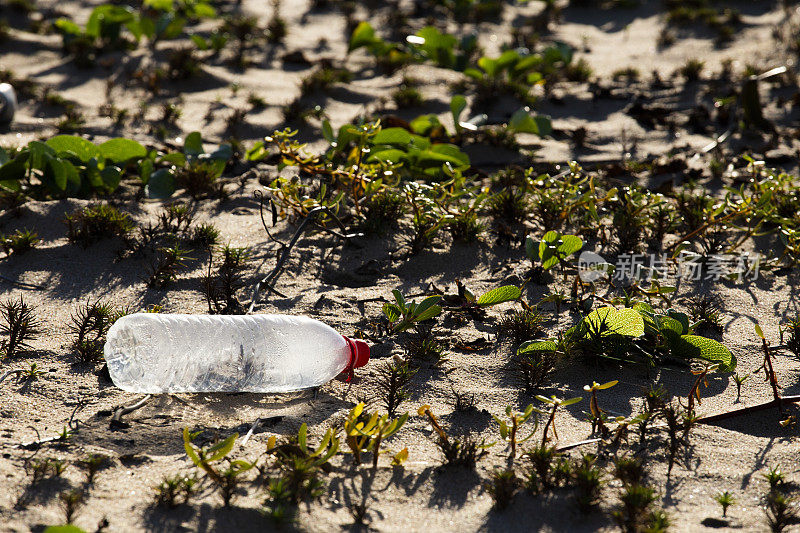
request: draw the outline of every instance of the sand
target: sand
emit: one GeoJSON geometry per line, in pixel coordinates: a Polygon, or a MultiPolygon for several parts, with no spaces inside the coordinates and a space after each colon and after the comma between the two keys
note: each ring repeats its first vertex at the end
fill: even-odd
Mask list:
{"type": "MultiPolygon", "coordinates": [[[[387,340],[373,347],[373,361],[349,384],[336,380],[313,392],[279,395],[166,395],[125,417],[129,427],[111,430],[109,411],[142,397],[120,391],[90,367],[73,365],[69,322],[78,304],[98,298],[137,310],[160,304],[165,312],[200,313],[207,311],[200,283],[207,257],[201,252],[166,290],[147,288],[148,258],[118,256],[123,244],[111,239],[84,248],[68,243],[63,217],[89,200],[28,201],[18,212],[0,213],[0,232],[31,228],[43,238],[39,246],[25,255],[0,258],[1,276],[44,288],[30,291],[0,280],[0,299],[23,297],[36,308],[44,327],[27,354],[0,362],[0,372],[34,363],[45,373],[31,383],[2,382],[0,394],[0,531],[37,531],[65,520],[57,493],[83,484],[84,472],[74,463],[90,452],[108,455],[111,464],[99,472],[74,523],[90,532],[106,517],[109,531],[261,531],[275,528],[261,512],[266,495],[255,483],[247,485],[231,509],[222,508],[219,495],[206,490],[189,505],[168,511],[153,505],[153,488],[163,477],[194,470],[183,449],[181,429],[203,430],[207,438],[247,432],[258,418],[268,420],[232,456],[263,461],[268,437],[294,435],[305,422],[314,439],[343,418],[359,399],[373,396],[377,367],[387,358],[404,353],[398,342],[387,340]],[[33,454],[69,462],[62,478],[32,487],[24,466],[33,454]],[[46,443],[37,451],[19,445],[58,434],[70,423],[76,431],[66,444],[46,443]]],[[[445,363],[423,365],[411,384],[411,397],[400,409],[412,414],[404,428],[385,444],[391,451],[410,450],[403,467],[391,467],[386,456],[374,474],[368,466],[352,466],[350,455],[337,455],[320,501],[300,506],[294,529],[326,532],[352,526],[351,503],[367,502],[369,527],[381,531],[581,531],[616,530],[609,513],[617,504],[620,484],[608,475],[600,511],[585,517],[578,512],[568,490],[537,497],[521,491],[507,511],[495,512],[484,485],[491,472],[506,465],[507,447],[496,443],[473,471],[443,468],[429,423],[415,411],[427,403],[452,431],[469,430],[490,442],[499,439],[493,415],[502,415],[507,404],[518,410],[534,401],[513,379],[508,345],[496,342],[495,324],[511,304],[490,309],[485,319],[454,329],[448,315],[435,328],[447,345],[445,363]],[[452,389],[476,396],[475,410],[461,414],[452,407],[452,389]],[[456,346],[483,337],[488,347],[472,353],[456,346]]],[[[573,44],[594,70],[593,78],[617,97],[595,101],[589,83],[559,82],[537,108],[554,117],[555,138],[544,140],[522,135],[521,144],[534,155],[514,159],[552,167],[572,158],[601,166],[624,157],[655,158],[676,152],[685,160],[725,130],[700,134],[685,129],[681,120],[696,103],[711,101],[710,80],[685,84],[674,72],[691,57],[702,58],[707,73],[719,72],[725,58],[764,69],[790,63],[791,53],[772,36],[794,23],[778,6],[742,5],[745,27],[728,46],[718,47],[700,30],[662,51],[654,44],[665,19],[661,2],[646,2],[634,9],[568,8],[550,37],[573,44]],[[637,95],[676,110],[677,130],[644,127],[625,111],[637,95]],[[631,65],[641,70],[641,82],[611,81],[611,73],[631,65]],[[569,142],[569,132],[583,125],[589,130],[586,145],[579,149],[569,142]],[[667,86],[660,92],[649,88],[650,71],[657,70],[667,86]]],[[[87,120],[82,132],[95,141],[123,135],[161,147],[146,125],[158,123],[159,103],[180,101],[183,111],[168,140],[199,129],[210,145],[227,138],[226,118],[254,93],[268,101],[265,110],[250,113],[236,133],[246,146],[283,125],[280,107],[292,101],[308,68],[283,65],[282,52],[300,50],[309,60],[340,59],[356,74],[354,81],[317,98],[335,126],[379,109],[402,75],[374,75],[371,59],[359,51],[346,58],[345,18],[336,10],[311,10],[307,2],[285,2],[282,12],[290,27],[285,47],[253,50],[254,65],[241,72],[220,59],[207,61],[198,79],[170,83],[145,113],[145,118],[116,129],[97,107],[106,101],[106,79],[149,59],[147,48],[101,56],[106,65],[80,71],[60,52],[60,37],[26,32],[18,14],[10,13],[11,39],[0,45],[0,65],[76,101],[87,120]]],[[[270,296],[256,311],[312,315],[348,335],[380,319],[382,304],[396,287],[406,294],[430,293],[432,284],[453,293],[457,277],[477,293],[524,276],[530,266],[521,249],[496,246],[491,236],[471,245],[439,241],[432,250],[408,257],[401,237],[359,238],[347,243],[322,233],[302,237],[276,287],[287,297],[270,296]]],[[[737,500],[723,526],[749,531],[766,530],[762,505],[767,486],[760,473],[779,464],[790,481],[799,482],[797,431],[778,426],[779,414],[771,410],[693,430],[690,449],[667,478],[664,439],[655,438],[646,452],[648,478],[677,531],[700,531],[720,526],[721,511],[713,496],[728,489],[737,500]]],[[[725,328],[721,338],[736,354],[741,375],[755,370],[763,361],[753,322],[777,345],[780,324],[798,312],[796,272],[768,273],[750,284],[722,282],[699,288],[684,285],[677,301],[701,289],[721,296],[725,328]]],[[[195,223],[214,222],[224,243],[252,248],[246,279],[249,285],[275,265],[277,246],[266,239],[253,194],[277,169],[260,163],[241,181],[231,173],[228,199],[191,203],[195,223]]],[[[695,378],[683,368],[598,367],[565,360],[544,393],[568,397],[582,394],[584,384],[618,379],[621,383],[601,396],[603,408],[628,416],[639,408],[641,387],[662,383],[674,396],[686,397],[695,378]]],[[[698,412],[709,415],[770,400],[771,392],[761,373],[747,380],[739,400],[731,376],[712,376],[698,412]]],[[[24,97],[15,123],[0,138],[5,146],[54,135],[59,112],[24,97]]],[[[427,107],[396,112],[404,118],[435,111],[448,124],[449,83],[457,74],[428,66],[413,66],[408,73],[422,79],[427,107]]],[[[487,51],[494,50],[515,22],[542,9],[535,3],[507,7],[503,22],[477,24],[487,51]]],[[[558,445],[586,439],[590,432],[586,400],[558,414],[558,445]]],[[[164,202],[135,199],[128,184],[112,201],[140,224],[154,222],[164,202]]],[[[796,123],[796,109],[777,104],[776,97],[792,87],[765,84],[766,116],[782,125],[796,123]]],[[[785,136],[777,147],[762,151],[764,140],[734,138],[730,150],[748,147],[781,162],[796,155],[796,142],[785,136]]],[[[798,394],[799,370],[795,359],[779,353],[774,362],[784,394],[798,394]]],[[[109,101],[134,113],[146,91],[117,83],[109,101]]],[[[85,19],[95,2],[37,2],[38,7],[85,19]]],[[[553,333],[575,320],[576,312],[547,308],[546,332],[553,333]]],[[[299,135],[315,148],[325,147],[314,119],[299,135]]],[[[511,161],[506,153],[494,151],[475,153],[475,164],[511,161]]],[[[261,2],[246,1],[243,8],[265,24],[270,13],[261,2]]],[[[387,11],[359,5],[357,19],[369,16],[377,28],[387,11]]],[[[285,220],[274,229],[285,240],[295,229],[285,220]]],[[[538,287],[527,296],[531,304],[546,288],[538,287]]],[[[178,44],[160,43],[159,54],[178,44]]],[[[501,105],[494,113],[511,113],[501,105]]],[[[688,164],[702,168],[703,159],[688,164]]]]}

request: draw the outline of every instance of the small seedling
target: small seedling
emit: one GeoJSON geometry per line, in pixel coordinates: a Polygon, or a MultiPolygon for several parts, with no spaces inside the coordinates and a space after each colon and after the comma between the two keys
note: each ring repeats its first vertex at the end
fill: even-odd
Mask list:
{"type": "Polygon", "coordinates": [[[582,397],[576,397],[564,400],[560,399],[553,395],[549,398],[538,395],[534,398],[551,406],[548,420],[544,428],[542,440],[542,446],[546,445],[549,439],[548,432],[551,426],[553,429],[553,433],[556,439],[558,438],[555,426],[555,418],[558,407],[565,407],[582,401],[582,397]]]}
{"type": "Polygon", "coordinates": [[[727,518],[727,512],[728,508],[736,503],[736,501],[733,496],[729,491],[722,491],[715,496],[714,499],[722,508],[722,516],[727,518]]]}
{"type": "Polygon", "coordinates": [[[458,437],[453,437],[447,434],[441,426],[438,420],[432,412],[429,405],[422,405],[418,411],[418,415],[422,416],[426,416],[437,436],[436,444],[440,449],[444,457],[444,464],[447,466],[458,467],[465,467],[474,470],[476,464],[478,460],[488,453],[486,450],[494,444],[487,444],[483,441],[479,442],[470,434],[462,435],[458,437]]]}
{"type": "Polygon", "coordinates": [[[795,506],[795,499],[778,490],[770,490],[766,497],[766,503],[765,510],[767,523],[772,533],[782,533],[787,530],[793,524],[797,523],[798,519],[798,512],[795,506]]]}
{"type": "Polygon", "coordinates": [[[733,378],[737,388],[737,397],[736,402],[739,402],[741,399],[741,389],[743,384],[752,374],[747,374],[742,376],[738,373],[736,373],[733,378]]]}
{"type": "Polygon", "coordinates": [[[524,454],[531,464],[528,470],[526,484],[527,488],[534,494],[539,494],[548,489],[559,487],[569,479],[571,474],[571,467],[567,459],[557,452],[555,447],[544,445],[536,445],[524,454]]]}
{"type": "Polygon", "coordinates": [[[511,504],[515,495],[521,484],[513,469],[494,471],[491,475],[490,481],[486,483],[485,488],[492,498],[494,502],[493,508],[498,511],[502,511],[511,504]]]}
{"type": "Polygon", "coordinates": [[[502,420],[498,417],[493,415],[494,420],[499,424],[499,432],[502,440],[509,443],[510,448],[509,463],[512,465],[515,457],[517,445],[525,442],[532,438],[539,424],[535,422],[533,430],[527,437],[522,438],[518,437],[518,432],[523,424],[532,416],[535,411],[533,404],[529,404],[524,412],[517,412],[513,411],[511,406],[507,406],[505,411],[509,421],[502,420]]]}
{"type": "Polygon", "coordinates": [[[26,303],[21,296],[18,300],[7,300],[0,305],[0,334],[4,337],[0,342],[0,354],[10,358],[16,355],[25,349],[31,347],[30,342],[34,340],[40,332],[41,322],[35,317],[35,308],[26,303]]]}
{"type": "Polygon", "coordinates": [[[389,417],[394,419],[398,407],[409,397],[408,384],[416,373],[417,369],[410,369],[408,362],[398,361],[392,361],[385,364],[378,369],[378,380],[376,386],[381,401],[386,410],[389,417]]]}
{"type": "Polygon", "coordinates": [[[26,473],[31,476],[31,484],[37,484],[49,476],[56,477],[60,477],[68,465],[64,461],[52,458],[39,459],[33,459],[25,463],[25,467],[26,473]]]}
{"type": "Polygon", "coordinates": [[[635,533],[643,531],[652,531],[653,521],[663,522],[658,513],[653,512],[652,507],[656,499],[656,492],[651,488],[645,485],[635,484],[625,487],[620,497],[621,504],[619,509],[613,512],[612,516],[624,533],[635,533]]]}
{"type": "Polygon", "coordinates": [[[763,474],[764,479],[768,482],[770,491],[778,490],[782,488],[785,482],[785,476],[780,467],[781,466],[774,466],[769,468],[767,472],[763,474]]]}
{"type": "Polygon", "coordinates": [[[590,404],[590,418],[592,422],[592,433],[593,435],[598,428],[601,432],[606,433],[606,429],[604,425],[604,421],[606,418],[606,412],[600,408],[597,399],[597,391],[608,389],[614,386],[618,383],[618,379],[602,384],[595,382],[591,385],[584,385],[584,391],[591,393],[590,404]]]}
{"type": "Polygon", "coordinates": [[[230,506],[233,498],[236,494],[243,474],[254,467],[252,463],[242,460],[231,460],[227,458],[232,450],[238,435],[235,433],[223,440],[209,447],[200,447],[191,442],[200,433],[190,433],[188,429],[184,429],[183,434],[184,447],[188,456],[197,467],[204,471],[220,492],[225,507],[230,506]],[[227,466],[223,471],[217,463],[227,460],[227,466]]]}
{"type": "Polygon", "coordinates": [[[15,254],[20,255],[32,249],[41,240],[36,232],[32,232],[28,230],[18,230],[10,235],[6,235],[0,234],[0,246],[7,255],[15,254]]]}
{"type": "Polygon", "coordinates": [[[93,485],[96,474],[102,469],[110,465],[110,458],[104,455],[94,454],[88,454],[85,458],[78,463],[86,472],[86,485],[93,485]]]}
{"type": "Polygon", "coordinates": [[[148,287],[163,289],[167,284],[176,279],[179,270],[185,266],[187,260],[194,259],[188,255],[189,251],[182,248],[177,244],[173,246],[161,248],[159,258],[151,267],[151,274],[148,280],[148,287]]]}
{"type": "Polygon", "coordinates": [[[533,338],[540,334],[542,329],[543,315],[533,308],[516,310],[505,314],[500,320],[497,327],[497,331],[498,337],[507,337],[511,338],[513,346],[517,346],[521,343],[525,341],[533,338]]]}
{"type": "Polygon", "coordinates": [[[426,298],[418,304],[412,301],[407,302],[401,293],[396,289],[392,291],[396,302],[395,304],[388,303],[384,304],[383,309],[384,314],[391,324],[392,329],[395,333],[404,331],[412,327],[416,324],[435,317],[442,313],[442,309],[437,303],[443,298],[440,296],[431,296],[426,298]]]}
{"type": "Polygon", "coordinates": [[[84,492],[78,489],[75,489],[59,493],[59,498],[65,517],[66,524],[73,524],[75,516],[77,512],[84,503],[85,497],[84,492]]]}
{"type": "Polygon", "coordinates": [[[64,218],[68,229],[68,237],[71,242],[81,244],[84,248],[101,239],[126,236],[134,229],[134,223],[128,215],[122,213],[114,207],[104,204],[89,206],[75,211],[64,218]]]}
{"type": "Polygon", "coordinates": [[[169,508],[174,508],[182,504],[187,504],[192,496],[197,492],[198,477],[190,476],[174,475],[176,476],[164,476],[159,484],[154,488],[156,504],[162,506],[169,508]]]}
{"type": "Polygon", "coordinates": [[[600,500],[600,494],[603,483],[603,474],[596,464],[596,456],[591,454],[584,454],[579,464],[573,470],[573,480],[575,487],[575,497],[579,510],[584,514],[588,514],[596,507],[600,500]]]}
{"type": "Polygon", "coordinates": [[[224,314],[242,314],[244,310],[237,297],[237,292],[245,286],[243,275],[250,257],[249,248],[226,245],[221,250],[221,260],[215,272],[212,274],[210,260],[208,273],[203,277],[202,284],[208,305],[209,313],[224,314]]]}
{"type": "Polygon", "coordinates": [[[614,462],[614,476],[618,479],[625,485],[639,485],[643,483],[645,472],[642,460],[634,457],[630,457],[620,456],[614,462]]]}
{"type": "Polygon", "coordinates": [[[72,315],[70,329],[76,337],[72,344],[76,355],[77,362],[83,364],[101,361],[105,337],[109,329],[117,319],[126,314],[126,310],[116,310],[106,302],[99,301],[92,302],[87,300],[85,304],[79,307],[72,315]]]}
{"type": "Polygon", "coordinates": [[[344,429],[346,437],[345,441],[352,451],[355,463],[361,464],[361,451],[373,452],[373,470],[377,469],[381,443],[392,436],[404,425],[408,418],[408,413],[391,420],[388,414],[381,416],[378,412],[374,412],[371,416],[364,412],[365,404],[359,403],[350,412],[344,424],[344,429]]]}
{"type": "Polygon", "coordinates": [[[303,423],[296,438],[290,439],[287,444],[277,445],[275,436],[269,439],[266,453],[276,456],[281,476],[269,480],[267,490],[269,498],[267,503],[269,517],[279,522],[285,520],[293,508],[301,501],[309,502],[319,497],[323,491],[323,483],[320,479],[320,471],[337,452],[341,443],[336,430],[328,429],[317,447],[313,449],[308,446],[307,426],[303,423]]]}

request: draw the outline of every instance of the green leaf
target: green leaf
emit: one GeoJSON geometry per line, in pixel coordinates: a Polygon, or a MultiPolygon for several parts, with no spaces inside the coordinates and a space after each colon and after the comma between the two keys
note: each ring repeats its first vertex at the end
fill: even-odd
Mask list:
{"type": "Polygon", "coordinates": [[[517,352],[520,355],[525,353],[538,352],[544,351],[547,352],[555,352],[558,347],[557,343],[553,341],[528,341],[521,344],[517,352]]]}
{"type": "Polygon", "coordinates": [[[136,141],[124,138],[114,138],[102,143],[99,147],[102,156],[115,163],[120,163],[132,160],[146,157],[147,151],[145,147],[136,141]]]}
{"type": "Polygon", "coordinates": [[[505,302],[516,300],[521,296],[521,290],[517,287],[512,285],[508,285],[493,289],[482,295],[477,300],[477,305],[483,307],[490,306],[505,302]]]}
{"type": "Polygon", "coordinates": [[[626,308],[619,310],[609,306],[592,311],[581,321],[589,328],[593,330],[597,330],[603,327],[601,336],[620,335],[632,337],[638,337],[644,335],[644,320],[639,312],[630,308],[626,308]]]}
{"type": "Polygon", "coordinates": [[[99,149],[91,142],[78,136],[64,135],[59,135],[47,140],[45,144],[54,150],[60,155],[65,154],[69,154],[73,155],[83,162],[87,162],[93,158],[101,159],[102,155],[99,149]]]}
{"type": "Polygon", "coordinates": [[[234,433],[224,440],[216,444],[208,449],[209,456],[207,459],[208,463],[220,460],[229,454],[233,447],[235,442],[238,437],[238,433],[234,433]]]}
{"type": "Polygon", "coordinates": [[[55,21],[54,26],[63,34],[78,36],[83,33],[79,25],[68,19],[64,18],[60,18],[55,21]]]}
{"type": "Polygon", "coordinates": [[[184,142],[184,153],[188,156],[197,156],[204,153],[204,150],[201,133],[196,131],[189,134],[186,138],[184,142]]]}
{"type": "Polygon", "coordinates": [[[151,174],[149,179],[145,187],[145,194],[150,198],[162,199],[169,198],[176,191],[176,186],[174,174],[169,169],[159,169],[151,174]]]}
{"type": "Polygon", "coordinates": [[[395,322],[400,319],[402,313],[400,309],[397,305],[391,304],[387,302],[384,304],[382,309],[384,314],[391,323],[395,322]]]}
{"type": "Polygon", "coordinates": [[[298,445],[302,450],[306,450],[307,446],[307,427],[306,423],[303,423],[299,431],[298,436],[298,445]]]}
{"type": "Polygon", "coordinates": [[[736,366],[736,359],[729,349],[715,340],[695,335],[681,335],[683,336],[671,338],[670,349],[673,356],[688,359],[696,358],[720,364],[719,370],[723,372],[731,372],[735,370],[736,366]]]}
{"type": "Polygon", "coordinates": [[[528,108],[518,109],[509,120],[508,129],[515,133],[530,133],[543,137],[552,134],[552,127],[551,118],[544,116],[534,116],[530,115],[528,108]]]}
{"type": "Polygon", "coordinates": [[[451,98],[450,107],[451,113],[453,118],[454,124],[457,131],[461,129],[460,122],[460,117],[463,112],[467,106],[467,102],[466,98],[462,95],[455,95],[451,98]]]}
{"type": "Polygon", "coordinates": [[[364,22],[359,23],[352,33],[348,49],[348,53],[358,48],[365,46],[369,46],[380,40],[376,38],[374,29],[368,22],[364,21],[364,22]]]}
{"type": "Polygon", "coordinates": [[[415,321],[423,321],[439,315],[443,309],[436,304],[441,300],[441,296],[436,295],[424,299],[415,309],[415,321]]]}
{"type": "Polygon", "coordinates": [[[758,323],[755,323],[755,331],[759,338],[764,339],[765,339],[765,337],[762,329],[758,323]]]}
{"type": "Polygon", "coordinates": [[[373,138],[371,142],[375,145],[380,145],[384,144],[389,145],[398,145],[404,147],[411,143],[412,139],[411,134],[403,128],[397,127],[390,128],[380,130],[373,138]]]}
{"type": "Polygon", "coordinates": [[[68,525],[48,526],[44,531],[44,533],[86,533],[85,530],[70,524],[66,524],[68,525]]]}

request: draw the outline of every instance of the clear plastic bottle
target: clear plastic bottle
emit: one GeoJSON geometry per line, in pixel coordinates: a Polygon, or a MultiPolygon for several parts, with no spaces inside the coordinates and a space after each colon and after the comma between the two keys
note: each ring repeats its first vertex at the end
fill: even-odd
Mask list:
{"type": "Polygon", "coordinates": [[[145,393],[205,392],[287,392],[322,385],[344,371],[363,366],[369,360],[369,346],[362,341],[346,338],[324,323],[302,316],[261,314],[257,315],[204,315],[137,313],[121,317],[108,331],[104,354],[110,375],[115,385],[125,391],[145,393]]]}
{"type": "Polygon", "coordinates": [[[0,83],[0,123],[8,123],[12,122],[18,107],[16,95],[12,86],[7,83],[0,83]]]}

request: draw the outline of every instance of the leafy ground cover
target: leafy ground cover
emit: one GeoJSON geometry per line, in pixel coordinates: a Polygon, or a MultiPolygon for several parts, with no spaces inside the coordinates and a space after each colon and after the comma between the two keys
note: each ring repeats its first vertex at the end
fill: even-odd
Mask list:
{"type": "Polygon", "coordinates": [[[15,531],[356,529],[421,530],[681,531],[726,528],[787,531],[797,527],[797,403],[800,312],[795,297],[800,244],[796,73],[798,20],[792,3],[459,1],[362,3],[338,0],[264,3],[145,0],[137,3],[9,2],[0,10],[0,79],[15,85],[21,105],[15,121],[0,134],[0,472],[10,489],[0,494],[0,523],[15,531]],[[207,313],[279,312],[311,315],[374,347],[370,365],[314,391],[287,395],[170,395],[144,399],[114,389],[101,362],[104,336],[117,317],[140,311],[207,313]]]}

